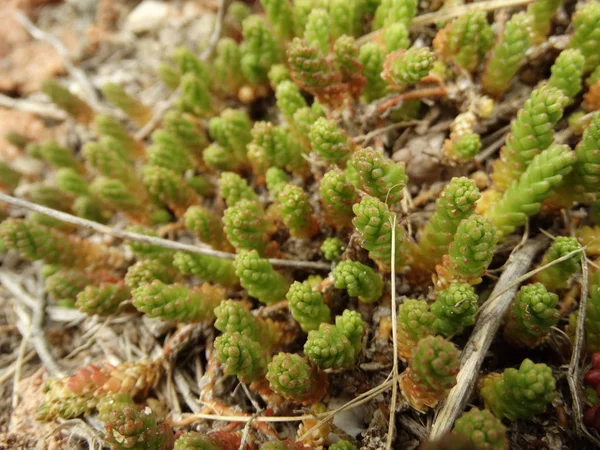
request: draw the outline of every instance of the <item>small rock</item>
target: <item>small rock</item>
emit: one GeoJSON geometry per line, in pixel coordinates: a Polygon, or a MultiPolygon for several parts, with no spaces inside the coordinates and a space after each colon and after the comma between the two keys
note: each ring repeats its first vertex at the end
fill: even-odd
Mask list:
{"type": "Polygon", "coordinates": [[[441,148],[445,135],[444,133],[433,133],[426,136],[419,136],[412,139],[408,142],[406,146],[393,153],[392,158],[395,161],[402,161],[406,163],[406,174],[411,181],[418,183],[430,183],[440,178],[442,167],[439,162],[441,154],[441,148]]]}
{"type": "Polygon", "coordinates": [[[164,23],[169,13],[169,6],[163,2],[151,0],[146,0],[141,3],[133,10],[131,12],[125,20],[124,29],[137,34],[147,32],[157,28],[164,23]]]}

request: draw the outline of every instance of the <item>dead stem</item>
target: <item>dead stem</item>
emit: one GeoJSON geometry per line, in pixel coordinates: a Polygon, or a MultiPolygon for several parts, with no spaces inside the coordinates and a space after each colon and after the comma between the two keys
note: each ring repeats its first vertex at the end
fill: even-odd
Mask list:
{"type": "Polygon", "coordinates": [[[376,105],[375,112],[378,115],[383,113],[389,109],[405,101],[431,97],[443,97],[447,96],[449,91],[453,90],[453,87],[436,86],[438,87],[433,87],[418,89],[403,93],[397,95],[387,99],[385,99],[376,105]]]}
{"type": "Polygon", "coordinates": [[[528,241],[522,249],[511,255],[509,262],[486,303],[480,310],[479,318],[461,356],[461,368],[457,377],[457,383],[450,392],[441,409],[434,420],[430,436],[431,440],[439,439],[450,430],[455,420],[463,410],[475,385],[483,360],[510,305],[519,283],[515,283],[531,264],[536,254],[545,244],[547,240],[544,236],[539,236],[534,239],[528,241]]]}
{"type": "Polygon", "coordinates": [[[393,441],[398,388],[398,349],[397,314],[396,283],[395,263],[396,247],[395,243],[396,221],[396,217],[394,214],[392,218],[391,247],[391,272],[390,276],[391,280],[391,313],[392,327],[393,353],[392,380],[392,391],[388,424],[388,434],[386,442],[386,449],[391,450],[393,441]]]}
{"type": "Polygon", "coordinates": [[[27,100],[12,98],[0,93],[0,106],[20,111],[32,113],[52,120],[63,121],[68,117],[66,113],[50,104],[44,104],[27,100]]]}
{"type": "MultiPolygon", "coordinates": [[[[214,250],[206,246],[190,245],[164,239],[131,232],[116,229],[96,222],[81,218],[56,210],[21,199],[0,193],[0,200],[10,204],[22,207],[55,218],[64,222],[91,229],[98,232],[123,239],[146,243],[166,248],[211,256],[218,258],[234,260],[236,254],[214,250]]],[[[277,266],[329,271],[332,266],[328,263],[305,261],[276,259],[269,259],[270,263],[277,266]]]]}
{"type": "Polygon", "coordinates": [[[42,30],[35,25],[20,11],[14,9],[13,14],[16,20],[23,25],[23,26],[34,39],[48,42],[58,53],[62,59],[67,70],[77,81],[80,85],[82,89],[86,94],[87,99],[93,109],[101,111],[106,109],[100,103],[98,95],[96,90],[84,71],[74,65],[71,60],[69,52],[59,39],[52,35],[42,30]]]}

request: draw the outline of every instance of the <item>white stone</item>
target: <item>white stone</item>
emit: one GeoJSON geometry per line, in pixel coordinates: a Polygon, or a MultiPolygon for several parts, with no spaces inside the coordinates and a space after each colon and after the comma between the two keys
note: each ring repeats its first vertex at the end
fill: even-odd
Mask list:
{"type": "Polygon", "coordinates": [[[169,13],[169,5],[161,1],[150,0],[146,0],[141,3],[133,10],[131,12],[126,19],[124,26],[125,30],[135,33],[141,33],[150,31],[157,28],[164,23],[169,13]]]}

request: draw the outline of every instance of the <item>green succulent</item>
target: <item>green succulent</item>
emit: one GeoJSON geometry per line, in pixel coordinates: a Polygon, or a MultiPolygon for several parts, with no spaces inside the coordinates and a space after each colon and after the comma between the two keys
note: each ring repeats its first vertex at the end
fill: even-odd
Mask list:
{"type": "Polygon", "coordinates": [[[312,330],[318,329],[319,325],[330,321],[330,309],[324,302],[321,293],[314,289],[309,281],[300,282],[296,281],[290,287],[286,295],[288,302],[289,308],[293,318],[299,323],[303,331],[308,332],[312,330]]]}
{"type": "Polygon", "coordinates": [[[346,289],[349,296],[357,297],[361,302],[370,303],[377,301],[381,297],[383,290],[383,281],[381,276],[371,268],[359,262],[355,261],[346,260],[341,262],[333,269],[332,274],[335,287],[339,289],[346,289]]]}

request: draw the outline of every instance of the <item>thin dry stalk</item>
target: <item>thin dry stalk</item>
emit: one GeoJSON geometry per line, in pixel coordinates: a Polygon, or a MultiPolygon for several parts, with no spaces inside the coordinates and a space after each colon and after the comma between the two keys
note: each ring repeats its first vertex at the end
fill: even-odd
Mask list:
{"type": "Polygon", "coordinates": [[[413,90],[399,94],[383,100],[377,104],[374,111],[377,115],[381,114],[405,101],[425,98],[446,97],[450,91],[454,89],[454,87],[437,86],[435,87],[431,87],[413,90]]]}
{"type": "MultiPolygon", "coordinates": [[[[211,256],[218,258],[234,260],[236,254],[214,250],[205,246],[190,245],[155,237],[116,229],[90,220],[84,219],[21,199],[0,193],[0,200],[10,204],[22,207],[55,218],[64,222],[91,229],[100,233],[123,239],[150,244],[166,248],[211,256]]],[[[332,266],[328,263],[292,260],[274,259],[269,259],[270,263],[277,266],[319,270],[325,270],[329,271],[332,266]]]]}
{"type": "MultiPolygon", "coordinates": [[[[152,117],[134,136],[136,140],[144,140],[158,126],[166,112],[171,108],[181,94],[179,86],[162,104],[157,110],[152,117]]],[[[200,55],[200,59],[206,61],[212,56],[220,39],[222,32],[225,17],[230,1],[228,0],[220,0],[213,31],[210,37],[208,45],[200,55]]]]}
{"type": "Polygon", "coordinates": [[[67,70],[78,82],[86,94],[87,99],[93,109],[100,110],[104,109],[100,103],[96,90],[84,71],[74,65],[70,59],[69,52],[62,42],[54,36],[42,30],[32,23],[22,12],[15,10],[13,13],[16,20],[23,25],[23,26],[34,39],[48,42],[60,55],[67,70]]]}
{"type": "Polygon", "coordinates": [[[0,93],[0,106],[20,111],[32,113],[46,118],[58,121],[64,121],[68,117],[65,112],[51,105],[49,105],[22,99],[15,99],[0,93]]]}
{"type": "Polygon", "coordinates": [[[511,256],[511,260],[502,274],[490,296],[490,300],[480,309],[479,317],[471,336],[461,355],[461,367],[457,377],[457,383],[450,392],[433,423],[430,439],[435,440],[441,438],[445,433],[449,432],[456,418],[462,413],[476,382],[483,360],[510,305],[519,284],[513,281],[519,279],[531,264],[536,254],[544,245],[547,239],[543,236],[539,236],[534,239],[528,241],[523,248],[511,256]]]}
{"type": "Polygon", "coordinates": [[[398,352],[397,312],[396,289],[395,257],[396,251],[395,239],[396,225],[396,216],[392,216],[392,234],[391,261],[391,309],[393,345],[392,390],[389,419],[388,424],[388,434],[386,444],[386,449],[391,450],[393,442],[395,421],[395,417],[398,389],[398,352]]]}

